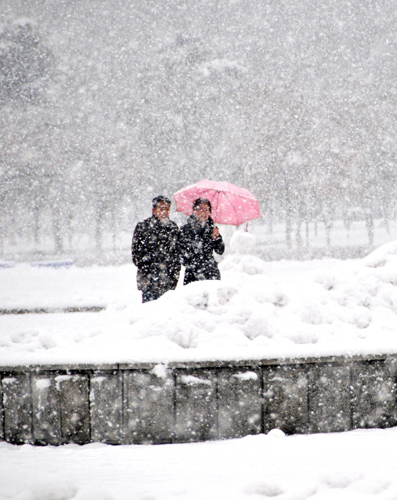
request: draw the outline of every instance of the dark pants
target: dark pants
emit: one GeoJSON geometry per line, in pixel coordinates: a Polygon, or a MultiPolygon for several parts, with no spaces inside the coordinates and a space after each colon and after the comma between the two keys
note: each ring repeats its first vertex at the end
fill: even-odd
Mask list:
{"type": "MultiPolygon", "coordinates": [[[[178,278],[173,278],[171,273],[168,269],[161,271],[143,271],[138,268],[137,279],[137,284],[138,288],[142,293],[142,301],[143,303],[156,300],[168,291],[176,288],[178,280],[178,278]]],[[[177,275],[178,277],[179,271],[178,269],[178,273],[172,273],[177,275]]]]}
{"type": "Polygon", "coordinates": [[[197,266],[192,268],[186,268],[185,272],[184,281],[184,286],[192,282],[198,281],[209,280],[221,280],[220,272],[215,261],[213,262],[208,262],[208,264],[205,268],[197,266]]]}
{"type": "Polygon", "coordinates": [[[161,291],[157,289],[153,290],[148,290],[142,291],[142,303],[148,302],[151,301],[156,300],[162,295],[166,292],[165,291],[161,291]]]}

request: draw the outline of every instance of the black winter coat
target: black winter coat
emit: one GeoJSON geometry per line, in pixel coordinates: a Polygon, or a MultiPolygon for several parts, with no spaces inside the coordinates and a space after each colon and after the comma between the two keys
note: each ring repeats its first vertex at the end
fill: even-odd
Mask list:
{"type": "Polygon", "coordinates": [[[180,271],[179,230],[177,225],[173,221],[161,222],[155,215],[137,224],[134,233],[132,243],[132,261],[138,267],[137,278],[137,283],[138,289],[144,292],[149,292],[154,291],[156,296],[160,296],[167,291],[175,288],[177,284],[180,271]]]}
{"type": "Polygon", "coordinates": [[[214,250],[217,254],[222,255],[225,248],[223,240],[220,235],[214,240],[212,235],[215,225],[212,219],[209,217],[203,227],[194,215],[188,218],[187,223],[181,229],[181,248],[182,262],[186,268],[185,271],[184,285],[194,281],[209,280],[220,280],[221,277],[218,265],[213,256],[214,250]]]}

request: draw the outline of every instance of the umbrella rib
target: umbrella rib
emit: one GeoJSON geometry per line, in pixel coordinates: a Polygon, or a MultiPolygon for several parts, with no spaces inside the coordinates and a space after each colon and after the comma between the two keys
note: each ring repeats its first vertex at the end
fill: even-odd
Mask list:
{"type": "Polygon", "coordinates": [[[216,215],[217,213],[217,212],[219,204],[219,197],[220,191],[217,191],[218,196],[214,196],[213,199],[212,204],[215,200],[216,204],[216,208],[212,207],[212,209],[216,215]]]}
{"type": "Polygon", "coordinates": [[[211,188],[209,188],[207,189],[201,193],[200,197],[205,197],[206,193],[208,193],[208,192],[210,193],[215,190],[211,188]]]}
{"type": "Polygon", "coordinates": [[[225,196],[228,200],[230,204],[230,205],[233,210],[235,214],[237,224],[235,225],[239,225],[238,222],[238,215],[236,210],[234,206],[229,198],[228,193],[226,192],[224,192],[225,196]]]}

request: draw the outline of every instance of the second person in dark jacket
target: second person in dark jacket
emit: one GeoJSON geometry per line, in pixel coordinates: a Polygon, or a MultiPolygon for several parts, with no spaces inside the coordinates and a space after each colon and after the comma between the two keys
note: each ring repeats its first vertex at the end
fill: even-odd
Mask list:
{"type": "Polygon", "coordinates": [[[185,266],[185,272],[184,285],[195,281],[208,280],[220,280],[221,278],[217,263],[213,254],[214,250],[219,255],[223,254],[225,247],[223,240],[211,216],[211,205],[210,201],[204,198],[199,198],[193,202],[193,214],[189,217],[187,222],[181,229],[181,237],[180,246],[183,266],[185,266]]]}

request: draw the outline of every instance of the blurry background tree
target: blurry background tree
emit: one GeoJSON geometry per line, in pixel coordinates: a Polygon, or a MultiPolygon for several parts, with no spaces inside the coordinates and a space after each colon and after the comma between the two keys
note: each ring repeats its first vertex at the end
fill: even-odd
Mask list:
{"type": "Polygon", "coordinates": [[[11,24],[3,26],[0,35],[1,58],[0,59],[0,107],[10,101],[23,102],[28,102],[36,104],[40,104],[40,90],[45,83],[46,78],[53,62],[52,54],[49,50],[42,42],[34,22],[25,20],[21,20],[11,24]]]}
{"type": "Polygon", "coordinates": [[[383,218],[386,227],[396,214],[397,46],[397,13],[392,1],[348,2],[328,0],[315,4],[311,1],[213,0],[175,2],[127,0],[3,0],[0,12],[0,218],[0,251],[4,251],[4,241],[16,243],[30,237],[34,248],[47,248],[49,252],[71,252],[83,241],[99,255],[104,253],[104,236],[111,234],[111,248],[116,250],[118,234],[131,231],[138,220],[148,215],[151,196],[162,192],[169,195],[182,186],[206,178],[230,181],[250,189],[260,199],[264,224],[269,232],[278,221],[284,223],[288,246],[310,247],[309,223],[325,231],[327,244],[332,245],[332,229],[336,219],[343,219],[347,232],[357,217],[365,221],[370,245],[374,240],[374,218],[383,218]]]}

